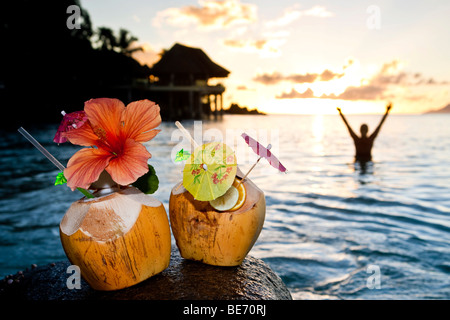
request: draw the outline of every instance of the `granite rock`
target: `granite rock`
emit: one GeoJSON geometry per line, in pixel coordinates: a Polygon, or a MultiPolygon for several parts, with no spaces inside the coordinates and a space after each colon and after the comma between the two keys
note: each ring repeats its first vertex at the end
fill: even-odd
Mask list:
{"type": "Polygon", "coordinates": [[[170,266],[159,274],[131,287],[116,291],[98,291],[91,289],[87,283],[81,278],[81,289],[69,289],[66,283],[72,272],[67,273],[67,269],[70,265],[70,261],[62,261],[42,266],[35,266],[6,277],[0,281],[0,299],[33,300],[292,300],[290,292],[280,278],[261,260],[248,256],[240,266],[234,267],[216,267],[181,258],[177,249],[173,249],[170,266]]]}

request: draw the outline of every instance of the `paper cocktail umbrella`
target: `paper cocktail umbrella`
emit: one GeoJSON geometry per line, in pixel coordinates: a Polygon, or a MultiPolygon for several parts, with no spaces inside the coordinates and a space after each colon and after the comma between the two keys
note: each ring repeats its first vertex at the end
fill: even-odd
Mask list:
{"type": "Polygon", "coordinates": [[[245,141],[249,146],[259,157],[257,161],[249,170],[242,179],[241,182],[244,180],[262,158],[265,158],[273,167],[277,169],[281,172],[286,172],[286,169],[281,163],[276,156],[273,155],[270,150],[272,146],[269,144],[267,148],[262,145],[257,141],[244,132],[241,136],[243,137],[245,141]]]}
{"type": "Polygon", "coordinates": [[[73,112],[68,114],[62,111],[63,119],[57,131],[53,140],[56,143],[63,143],[67,141],[67,138],[62,136],[62,133],[69,131],[73,129],[78,129],[89,119],[84,111],[79,111],[73,112]]]}
{"type": "Polygon", "coordinates": [[[237,163],[234,151],[222,142],[211,142],[197,147],[186,162],[183,172],[183,185],[192,195],[196,200],[203,201],[208,201],[213,200],[225,194],[233,183],[237,170],[237,163]]]}

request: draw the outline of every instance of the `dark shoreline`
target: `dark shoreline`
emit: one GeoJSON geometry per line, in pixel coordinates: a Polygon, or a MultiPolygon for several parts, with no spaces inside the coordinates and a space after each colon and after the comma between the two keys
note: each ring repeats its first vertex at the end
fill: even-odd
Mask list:
{"type": "Polygon", "coordinates": [[[229,108],[224,110],[224,114],[229,114],[248,115],[266,115],[266,113],[261,112],[256,109],[258,108],[251,109],[251,110],[246,107],[241,107],[237,104],[236,103],[232,103],[229,108]]]}

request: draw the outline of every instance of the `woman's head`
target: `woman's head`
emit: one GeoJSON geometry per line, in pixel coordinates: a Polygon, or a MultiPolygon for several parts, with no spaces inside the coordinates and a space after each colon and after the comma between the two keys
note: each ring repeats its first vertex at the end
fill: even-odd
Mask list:
{"type": "Polygon", "coordinates": [[[368,132],[368,128],[367,124],[362,124],[360,128],[361,135],[362,137],[366,137],[368,132]]]}

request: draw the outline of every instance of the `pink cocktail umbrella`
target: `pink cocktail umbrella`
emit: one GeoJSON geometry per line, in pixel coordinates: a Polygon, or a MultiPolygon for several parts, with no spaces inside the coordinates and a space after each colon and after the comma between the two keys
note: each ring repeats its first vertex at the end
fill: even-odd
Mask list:
{"type": "Polygon", "coordinates": [[[87,120],[88,119],[86,113],[83,111],[79,111],[73,112],[68,114],[63,111],[60,113],[63,115],[63,119],[60,124],[53,140],[56,143],[63,143],[67,141],[67,138],[63,137],[62,133],[75,129],[80,128],[87,120]]]}
{"type": "Polygon", "coordinates": [[[270,150],[272,146],[269,144],[267,148],[262,145],[257,141],[244,132],[241,136],[243,137],[245,141],[249,146],[259,157],[255,164],[252,166],[239,183],[240,184],[248,175],[262,158],[265,158],[273,167],[277,169],[281,172],[286,172],[286,168],[283,166],[276,156],[274,156],[270,150]]]}

